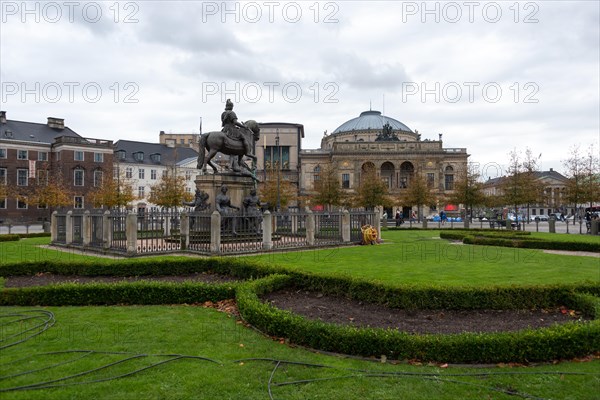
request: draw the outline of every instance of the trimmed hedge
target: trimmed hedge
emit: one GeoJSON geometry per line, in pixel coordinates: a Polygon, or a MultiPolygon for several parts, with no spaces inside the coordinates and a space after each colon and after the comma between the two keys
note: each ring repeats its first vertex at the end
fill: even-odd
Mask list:
{"type": "MultiPolygon", "coordinates": [[[[325,323],[308,319],[273,307],[261,301],[259,296],[285,287],[296,286],[299,282],[292,276],[274,275],[266,278],[239,286],[237,290],[237,301],[240,312],[246,321],[270,335],[289,338],[291,342],[322,350],[371,357],[385,356],[392,359],[413,359],[461,363],[520,362],[543,361],[583,356],[600,350],[600,320],[583,323],[569,323],[541,329],[502,333],[469,333],[449,335],[436,334],[414,335],[392,329],[362,328],[325,323]]],[[[577,304],[598,318],[599,302],[597,297],[578,295],[566,289],[557,293],[568,296],[562,299],[549,294],[554,290],[549,288],[547,301],[568,300],[567,304],[577,304]]],[[[512,299],[521,306],[527,298],[512,299]]],[[[503,296],[510,297],[512,293],[508,292],[503,296]]],[[[363,288],[367,287],[369,283],[364,283],[363,288]]]]}
{"type": "Polygon", "coordinates": [[[71,283],[47,286],[19,288],[6,288],[0,292],[0,306],[79,306],[102,305],[119,305],[123,304],[134,305],[182,304],[199,303],[207,301],[216,301],[233,298],[235,294],[235,289],[240,283],[213,284],[185,282],[181,283],[140,281],[131,283],[102,284],[98,283],[86,284],[75,284],[71,283]]]}
{"type": "Polygon", "coordinates": [[[0,235],[0,242],[16,241],[20,240],[20,235],[16,234],[2,234],[4,235],[0,235]]]}
{"type": "Polygon", "coordinates": [[[16,263],[0,265],[0,276],[23,276],[34,275],[38,273],[49,273],[61,275],[106,276],[138,276],[183,275],[206,272],[211,272],[233,276],[244,279],[262,277],[283,270],[280,268],[276,268],[233,258],[219,257],[212,258],[191,258],[183,260],[167,260],[137,259],[126,263],[119,261],[108,263],[86,262],[73,262],[51,261],[16,263]]]}
{"type": "Polygon", "coordinates": [[[504,232],[496,234],[464,231],[460,232],[440,232],[440,238],[451,240],[462,240],[465,244],[494,246],[520,248],[557,250],[576,251],[600,252],[600,243],[578,242],[568,242],[547,240],[533,237],[524,237],[530,234],[529,232],[519,233],[515,232],[511,234],[504,232]]]}

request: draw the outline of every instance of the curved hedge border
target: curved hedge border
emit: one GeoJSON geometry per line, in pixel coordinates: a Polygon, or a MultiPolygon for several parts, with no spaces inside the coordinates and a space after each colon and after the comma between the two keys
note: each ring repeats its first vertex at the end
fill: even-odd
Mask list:
{"type": "MultiPolygon", "coordinates": [[[[567,306],[575,306],[596,319],[587,323],[568,323],[542,329],[500,333],[470,333],[447,335],[439,334],[413,335],[392,329],[362,328],[332,324],[307,319],[293,313],[275,308],[262,302],[258,296],[289,286],[310,288],[292,276],[274,275],[269,277],[238,286],[237,301],[240,313],[246,321],[270,335],[289,338],[290,342],[322,350],[368,357],[384,355],[392,359],[413,359],[462,363],[528,362],[580,357],[600,350],[600,299],[590,295],[574,293],[571,288],[556,286],[537,289],[539,294],[543,294],[540,306],[564,301],[567,306]]],[[[500,303],[522,306],[528,303],[527,288],[514,288],[500,294],[492,288],[468,290],[480,293],[479,299],[509,297],[500,303]],[[516,292],[523,293],[519,298],[510,297],[516,292]]],[[[448,299],[462,296],[461,289],[447,288],[448,299]]],[[[409,299],[417,288],[392,288],[397,292],[405,292],[409,299]]],[[[437,297],[434,292],[422,299],[437,297]]],[[[438,303],[434,300],[425,303],[430,306],[438,303]]],[[[363,282],[362,286],[366,288],[369,283],[363,282]]],[[[323,287],[328,287],[326,282],[321,282],[323,287]]],[[[489,304],[498,300],[488,300],[489,304]]]]}
{"type": "Polygon", "coordinates": [[[440,238],[451,240],[461,240],[465,244],[482,245],[521,248],[575,251],[600,252],[600,244],[584,242],[570,242],[554,241],[531,237],[523,237],[524,235],[513,236],[509,235],[495,235],[483,234],[472,232],[465,231],[461,232],[440,232],[440,238]]]}

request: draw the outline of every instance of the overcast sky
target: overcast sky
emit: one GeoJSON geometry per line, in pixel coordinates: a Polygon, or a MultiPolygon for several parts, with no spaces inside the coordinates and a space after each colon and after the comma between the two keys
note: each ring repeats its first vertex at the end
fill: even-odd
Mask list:
{"type": "Polygon", "coordinates": [[[0,34],[0,109],[7,111],[8,119],[43,123],[48,116],[64,118],[66,125],[85,137],[158,142],[158,132],[198,132],[201,117],[203,132],[220,129],[220,117],[226,97],[233,99],[240,120],[301,123],[305,128],[304,148],[318,148],[325,129],[329,132],[372,107],[420,132],[423,139],[435,139],[443,132],[444,147],[466,147],[473,161],[482,165],[505,164],[511,149],[541,153],[541,168],[563,170],[561,161],[567,157],[570,146],[579,144],[584,152],[592,143],[598,152],[600,131],[600,22],[599,1],[475,2],[394,2],[390,1],[268,2],[133,1],[129,2],[24,2],[2,0],[0,34]]]}

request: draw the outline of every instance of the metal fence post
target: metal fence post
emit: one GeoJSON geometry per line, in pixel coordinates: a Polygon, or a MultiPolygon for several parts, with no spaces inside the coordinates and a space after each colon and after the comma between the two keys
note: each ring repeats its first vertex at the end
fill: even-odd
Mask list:
{"type": "Polygon", "coordinates": [[[91,242],[91,228],[92,228],[90,212],[91,211],[87,210],[84,213],[82,220],[82,242],[83,246],[88,246],[91,242]]]}
{"type": "Polygon", "coordinates": [[[273,246],[272,237],[272,214],[268,210],[263,213],[262,229],[263,237],[263,250],[271,250],[273,246]]]}
{"type": "Polygon", "coordinates": [[[189,215],[186,211],[181,214],[180,233],[180,238],[181,250],[186,250],[189,246],[189,237],[190,227],[189,220],[190,222],[189,215]]]}
{"type": "Polygon", "coordinates": [[[221,216],[219,212],[215,210],[211,215],[211,237],[210,252],[213,254],[220,254],[221,236],[221,216]]]}
{"type": "Polygon", "coordinates": [[[348,210],[344,210],[342,214],[341,222],[342,238],[343,243],[347,243],[351,241],[351,233],[350,218],[350,214],[348,210]]]}
{"type": "Polygon", "coordinates": [[[125,232],[126,234],[127,252],[129,255],[137,253],[137,216],[135,212],[131,212],[127,214],[126,221],[126,227],[125,232]]]}
{"type": "Polygon", "coordinates": [[[51,242],[53,243],[57,240],[58,232],[57,216],[58,212],[54,210],[51,215],[51,242]]]}
{"type": "Polygon", "coordinates": [[[102,218],[103,218],[103,235],[104,249],[110,249],[112,240],[113,222],[112,218],[110,218],[110,211],[106,210],[108,211],[105,211],[102,218]]]}
{"type": "Polygon", "coordinates": [[[375,220],[375,228],[377,231],[378,238],[381,238],[381,223],[382,217],[381,210],[376,210],[376,213],[377,217],[375,220]]]}
{"type": "Polygon", "coordinates": [[[314,246],[315,242],[315,217],[312,211],[308,210],[307,212],[306,225],[306,240],[308,245],[310,246],[314,246]]]}
{"type": "Polygon", "coordinates": [[[66,215],[65,226],[66,224],[66,235],[65,244],[71,244],[73,240],[73,227],[72,214],[73,214],[72,210],[69,210],[66,215]]]}

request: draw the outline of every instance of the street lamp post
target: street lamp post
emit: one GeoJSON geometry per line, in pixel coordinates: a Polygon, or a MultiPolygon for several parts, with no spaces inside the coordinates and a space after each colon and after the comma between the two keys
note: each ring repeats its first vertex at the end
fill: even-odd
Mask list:
{"type": "Polygon", "coordinates": [[[277,172],[276,170],[277,176],[277,192],[276,207],[276,211],[279,212],[280,210],[280,169],[281,157],[279,143],[279,129],[276,129],[276,135],[275,142],[276,140],[277,162],[277,172]]]}

